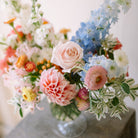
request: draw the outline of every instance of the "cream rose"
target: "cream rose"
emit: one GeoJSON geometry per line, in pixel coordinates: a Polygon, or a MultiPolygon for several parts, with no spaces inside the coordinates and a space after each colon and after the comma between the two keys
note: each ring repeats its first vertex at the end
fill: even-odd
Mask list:
{"type": "Polygon", "coordinates": [[[66,43],[57,45],[53,50],[53,52],[51,62],[58,65],[64,69],[64,72],[70,72],[70,71],[73,67],[77,66],[78,62],[80,62],[82,60],[83,56],[83,50],[78,44],[71,41],[67,42],[66,43]]]}

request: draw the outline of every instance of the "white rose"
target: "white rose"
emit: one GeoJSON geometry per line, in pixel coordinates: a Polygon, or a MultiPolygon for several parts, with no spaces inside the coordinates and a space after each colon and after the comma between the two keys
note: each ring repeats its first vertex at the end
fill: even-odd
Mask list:
{"type": "Polygon", "coordinates": [[[82,60],[83,56],[83,50],[78,44],[71,41],[67,42],[66,43],[57,45],[53,50],[53,52],[51,62],[56,64],[63,68],[64,70],[64,72],[70,72],[70,71],[73,67],[77,66],[78,62],[80,62],[82,60]]]}

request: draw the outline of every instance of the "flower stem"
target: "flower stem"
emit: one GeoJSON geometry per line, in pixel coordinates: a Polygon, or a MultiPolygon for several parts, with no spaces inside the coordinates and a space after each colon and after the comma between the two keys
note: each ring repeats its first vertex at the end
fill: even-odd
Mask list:
{"type": "Polygon", "coordinates": [[[77,66],[72,69],[79,69],[85,71],[83,72],[87,72],[88,71],[83,68],[78,66],[77,66]]]}
{"type": "Polygon", "coordinates": [[[20,41],[22,42],[22,39],[18,33],[14,26],[13,25],[13,29],[17,35],[20,41]]]}

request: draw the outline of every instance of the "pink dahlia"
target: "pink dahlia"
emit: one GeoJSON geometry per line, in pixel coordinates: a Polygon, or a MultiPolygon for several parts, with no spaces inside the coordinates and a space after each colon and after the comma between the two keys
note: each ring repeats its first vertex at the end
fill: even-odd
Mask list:
{"type": "Polygon", "coordinates": [[[65,106],[71,103],[70,101],[75,98],[78,92],[77,88],[76,90],[76,85],[73,85],[68,82],[70,81],[68,81],[64,78],[63,74],[62,74],[55,69],[53,68],[52,68],[48,70],[44,70],[41,74],[40,81],[40,88],[43,93],[47,95],[46,96],[52,101],[50,102],[56,103],[62,106],[65,106]]]}
{"type": "Polygon", "coordinates": [[[107,80],[107,71],[101,66],[94,66],[90,68],[87,73],[85,77],[85,83],[90,90],[97,90],[103,87],[105,83],[107,80]]]}

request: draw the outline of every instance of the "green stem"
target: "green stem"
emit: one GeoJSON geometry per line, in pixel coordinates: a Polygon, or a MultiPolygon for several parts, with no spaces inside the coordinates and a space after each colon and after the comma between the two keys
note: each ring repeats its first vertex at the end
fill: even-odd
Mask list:
{"type": "Polygon", "coordinates": [[[75,69],[79,69],[85,71],[83,72],[87,72],[88,71],[83,68],[78,66],[75,67],[71,70],[75,69]]]}
{"type": "Polygon", "coordinates": [[[92,103],[91,92],[89,92],[90,105],[90,110],[92,113],[92,103]]]}
{"type": "Polygon", "coordinates": [[[13,29],[17,35],[20,41],[22,42],[22,40],[20,36],[14,26],[13,25],[13,29]]]}
{"type": "Polygon", "coordinates": [[[1,45],[8,45],[6,43],[0,42],[1,45]]]}

